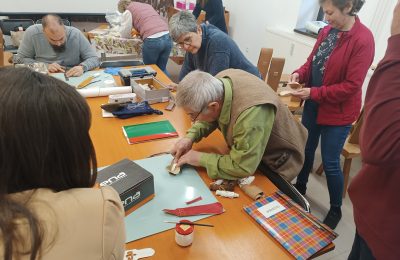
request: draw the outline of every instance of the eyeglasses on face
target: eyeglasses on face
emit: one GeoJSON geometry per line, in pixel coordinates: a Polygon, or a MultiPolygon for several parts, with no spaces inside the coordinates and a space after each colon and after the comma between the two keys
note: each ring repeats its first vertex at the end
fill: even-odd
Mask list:
{"type": "Polygon", "coordinates": [[[191,35],[187,35],[183,40],[183,41],[177,43],[178,48],[184,49],[182,48],[189,47],[192,43],[192,39],[191,35]]]}
{"type": "Polygon", "coordinates": [[[195,113],[190,113],[189,115],[191,119],[192,122],[196,122],[196,121],[200,114],[204,111],[207,106],[204,106],[199,112],[195,113]]]}

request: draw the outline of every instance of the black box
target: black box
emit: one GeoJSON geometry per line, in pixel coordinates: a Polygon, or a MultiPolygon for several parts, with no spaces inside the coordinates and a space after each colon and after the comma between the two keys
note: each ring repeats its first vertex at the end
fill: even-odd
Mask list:
{"type": "Polygon", "coordinates": [[[119,194],[125,210],[126,215],[130,213],[153,198],[154,196],[154,178],[152,174],[137,164],[128,159],[124,159],[99,171],[96,182],[97,182],[102,186],[112,186],[119,194]]]}
{"type": "Polygon", "coordinates": [[[158,74],[155,70],[148,66],[145,67],[143,67],[128,69],[121,69],[118,73],[120,77],[122,85],[125,86],[131,86],[131,79],[138,79],[146,77],[154,77],[158,74]]]}

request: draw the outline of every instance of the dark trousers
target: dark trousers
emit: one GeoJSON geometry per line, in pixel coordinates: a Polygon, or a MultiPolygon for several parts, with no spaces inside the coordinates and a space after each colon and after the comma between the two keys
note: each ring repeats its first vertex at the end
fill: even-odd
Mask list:
{"type": "Polygon", "coordinates": [[[304,185],[308,183],[308,178],[313,166],[316,148],[318,147],[319,140],[321,137],[321,151],[323,167],[325,172],[330,198],[330,206],[341,207],[342,203],[342,197],[344,181],[343,173],[341,169],[340,160],[340,156],[343,146],[352,125],[336,126],[321,125],[317,124],[318,104],[308,99],[305,104],[302,119],[302,124],[308,129],[308,137],[305,150],[305,161],[302,169],[297,178],[297,183],[304,185]]]}
{"type": "Polygon", "coordinates": [[[352,249],[349,255],[348,260],[374,260],[375,258],[372,253],[366,242],[363,239],[356,231],[355,238],[353,244],[352,249]]]}

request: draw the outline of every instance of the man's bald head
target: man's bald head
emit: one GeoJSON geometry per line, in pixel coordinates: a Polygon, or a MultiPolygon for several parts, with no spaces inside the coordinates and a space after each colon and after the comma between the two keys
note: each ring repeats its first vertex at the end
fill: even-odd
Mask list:
{"type": "Polygon", "coordinates": [[[42,20],[43,31],[50,44],[56,52],[61,52],[65,50],[65,43],[66,39],[65,28],[61,18],[59,16],[50,14],[43,17],[42,20]]]}

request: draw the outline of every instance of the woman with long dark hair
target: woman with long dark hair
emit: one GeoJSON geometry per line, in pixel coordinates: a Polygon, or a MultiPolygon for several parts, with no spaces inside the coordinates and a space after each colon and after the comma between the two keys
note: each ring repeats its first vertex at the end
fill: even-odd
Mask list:
{"type": "Polygon", "coordinates": [[[93,188],[97,174],[97,166],[95,152],[89,135],[90,121],[90,110],[84,99],[70,86],[54,78],[23,68],[0,68],[0,252],[0,259],[123,259],[125,232],[123,219],[124,212],[117,192],[110,187],[93,188]]]}

